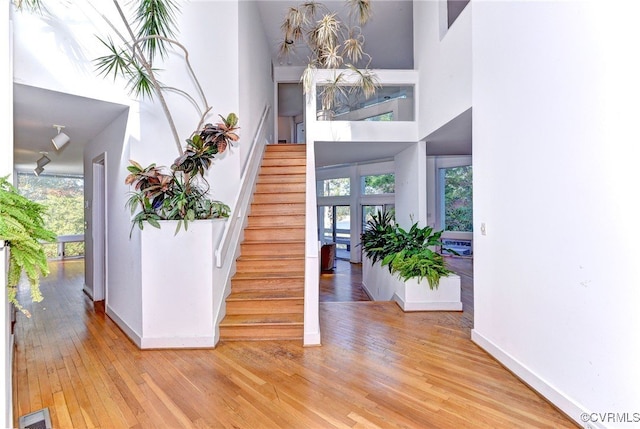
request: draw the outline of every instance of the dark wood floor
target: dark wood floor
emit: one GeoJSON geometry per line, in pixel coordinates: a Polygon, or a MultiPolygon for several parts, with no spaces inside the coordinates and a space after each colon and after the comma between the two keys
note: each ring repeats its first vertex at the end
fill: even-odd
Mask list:
{"type": "MultiPolygon", "coordinates": [[[[394,302],[321,302],[322,347],[304,348],[299,341],[237,342],[220,343],[214,350],[138,350],[103,312],[97,311],[83,291],[82,261],[53,262],[51,275],[43,283],[44,302],[28,305],[32,318],[19,317],[16,327],[14,378],[14,417],[48,406],[55,428],[308,428],[568,428],[577,427],[469,340],[469,327],[461,312],[403,313],[394,302]]],[[[27,298],[26,288],[19,295],[27,298]]]]}

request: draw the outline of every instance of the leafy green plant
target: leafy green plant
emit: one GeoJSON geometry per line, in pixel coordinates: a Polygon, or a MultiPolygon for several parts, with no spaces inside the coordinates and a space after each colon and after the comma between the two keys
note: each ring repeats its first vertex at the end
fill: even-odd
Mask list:
{"type": "Polygon", "coordinates": [[[24,271],[29,281],[32,301],[39,302],[43,299],[39,286],[40,277],[48,275],[47,259],[41,241],[55,241],[56,235],[44,227],[44,215],[47,208],[20,195],[15,187],[10,184],[5,176],[0,179],[0,239],[6,242],[10,248],[9,267],[7,283],[8,293],[8,300],[26,315],[30,316],[29,312],[17,301],[17,286],[24,271]]]}
{"type": "MultiPolygon", "coordinates": [[[[441,236],[443,231],[434,231],[432,227],[428,226],[421,228],[415,222],[408,231],[400,227],[394,222],[392,213],[378,211],[367,223],[364,231],[361,235],[361,244],[365,254],[374,263],[381,260],[381,266],[388,266],[391,273],[396,274],[402,279],[416,278],[420,280],[426,278],[431,289],[437,289],[441,277],[452,273],[446,267],[443,256],[435,250],[442,247],[441,236]]],[[[451,252],[456,252],[446,249],[451,252]]]]}
{"type": "Polygon", "coordinates": [[[155,164],[144,167],[132,160],[125,183],[135,187],[127,203],[133,216],[132,225],[143,229],[145,221],[155,227],[160,227],[159,220],[180,220],[176,229],[176,234],[183,225],[186,230],[192,220],[228,217],[230,209],[225,203],[208,199],[210,187],[205,175],[217,154],[221,154],[234,142],[238,141],[237,128],[238,118],[233,112],[216,124],[204,123],[212,108],[190,63],[188,49],[173,38],[176,31],[176,16],[179,11],[179,4],[174,0],[137,0],[130,3],[134,12],[131,18],[126,17],[118,0],[113,1],[126,31],[123,35],[105,18],[115,34],[116,42],[111,36],[99,38],[108,53],[96,60],[98,73],[105,76],[122,77],[127,80],[130,92],[138,96],[157,99],[162,107],[178,150],[179,157],[173,162],[169,174],[155,164]],[[160,70],[154,67],[154,59],[165,57],[172,47],[180,51],[197,94],[193,96],[181,89],[167,86],[159,80],[160,70]],[[200,117],[196,130],[186,141],[186,147],[184,151],[173,118],[164,96],[166,91],[182,95],[195,107],[200,117]]]}
{"type": "Polygon", "coordinates": [[[133,216],[132,225],[143,229],[145,221],[154,227],[160,228],[159,220],[179,220],[176,229],[176,234],[183,227],[188,229],[188,223],[197,219],[227,218],[231,210],[225,203],[208,199],[209,185],[204,175],[217,154],[221,154],[239,138],[236,133],[238,117],[232,112],[218,124],[206,124],[202,130],[187,140],[187,149],[174,162],[168,174],[154,164],[144,167],[131,159],[128,169],[130,173],[125,179],[125,183],[133,186],[135,190],[131,195],[127,203],[133,216]]]}

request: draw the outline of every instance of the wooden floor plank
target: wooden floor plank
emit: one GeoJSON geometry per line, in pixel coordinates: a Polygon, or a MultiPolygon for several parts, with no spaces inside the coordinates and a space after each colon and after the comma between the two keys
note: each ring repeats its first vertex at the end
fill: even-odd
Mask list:
{"type": "Polygon", "coordinates": [[[323,347],[303,348],[298,341],[234,342],[222,343],[212,350],[139,350],[102,311],[96,311],[83,290],[83,261],[55,262],[51,269],[55,274],[43,282],[44,303],[29,305],[33,318],[19,317],[16,327],[14,406],[15,419],[42,406],[49,407],[54,427],[140,428],[159,427],[230,428],[404,428],[576,428],[574,424],[470,341],[472,301],[467,312],[403,313],[394,302],[339,302],[328,300],[320,304],[323,347]]]}

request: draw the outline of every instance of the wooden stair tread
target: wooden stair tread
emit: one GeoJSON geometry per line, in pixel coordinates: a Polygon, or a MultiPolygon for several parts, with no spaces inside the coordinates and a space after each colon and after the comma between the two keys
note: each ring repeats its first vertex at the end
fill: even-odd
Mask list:
{"type": "Polygon", "coordinates": [[[227,302],[234,301],[241,301],[260,300],[265,301],[288,300],[299,300],[304,298],[304,291],[301,287],[301,290],[281,289],[250,291],[232,292],[227,298],[227,302]]]}
{"type": "Polygon", "coordinates": [[[232,291],[226,298],[227,314],[220,324],[220,337],[222,341],[302,339],[304,332],[305,227],[306,199],[306,146],[298,144],[267,145],[256,183],[239,256],[236,261],[236,274],[231,278],[232,291]]]}
{"type": "Polygon", "coordinates": [[[270,255],[242,255],[236,260],[241,261],[288,261],[293,262],[303,260],[306,258],[300,255],[294,254],[272,254],[270,255]]]}
{"type": "Polygon", "coordinates": [[[302,271],[300,272],[277,272],[273,273],[265,272],[244,272],[235,274],[234,279],[294,279],[299,278],[304,279],[304,272],[302,271]]]}
{"type": "Polygon", "coordinates": [[[302,325],[304,320],[304,314],[300,313],[287,313],[279,314],[249,314],[227,315],[221,323],[219,327],[263,325],[294,326],[302,325]]]}

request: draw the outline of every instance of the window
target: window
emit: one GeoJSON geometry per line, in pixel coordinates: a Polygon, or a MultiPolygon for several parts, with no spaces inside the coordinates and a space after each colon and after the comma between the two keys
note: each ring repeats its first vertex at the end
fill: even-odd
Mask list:
{"type": "MultiPolygon", "coordinates": [[[[50,176],[46,175],[36,176],[32,174],[18,173],[18,189],[21,194],[32,200],[45,205],[48,209],[45,218],[45,227],[51,230],[57,235],[75,235],[84,233],[84,181],[82,177],[68,176],[50,176]]],[[[65,246],[65,256],[78,256],[84,254],[84,243],[70,243],[65,246]]],[[[53,244],[46,244],[45,251],[47,257],[52,258],[57,256],[57,246],[53,244]]]]}
{"type": "Polygon", "coordinates": [[[373,116],[365,118],[364,121],[392,121],[394,120],[393,116],[393,112],[391,111],[392,112],[388,112],[373,116]]]}
{"type": "Polygon", "coordinates": [[[463,167],[445,168],[440,170],[443,200],[444,216],[444,229],[447,231],[462,231],[473,232],[473,227],[472,222],[473,218],[472,213],[472,166],[461,166],[463,167]]]}
{"type": "Polygon", "coordinates": [[[382,174],[380,175],[376,175],[362,176],[362,194],[365,195],[392,194],[395,190],[395,174],[382,174]]]}
{"type": "Polygon", "coordinates": [[[319,238],[323,243],[336,243],[336,257],[340,259],[350,259],[351,239],[350,216],[350,206],[333,205],[331,206],[321,206],[320,209],[319,227],[320,231],[319,238]]]}
{"type": "Polygon", "coordinates": [[[372,219],[372,216],[378,212],[394,212],[394,204],[385,204],[383,205],[362,205],[362,230],[364,231],[366,227],[367,222],[372,219]]]}
{"type": "Polygon", "coordinates": [[[333,196],[350,196],[350,178],[337,178],[335,179],[329,179],[318,181],[318,196],[322,196],[326,197],[333,196]]]}

